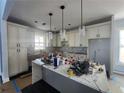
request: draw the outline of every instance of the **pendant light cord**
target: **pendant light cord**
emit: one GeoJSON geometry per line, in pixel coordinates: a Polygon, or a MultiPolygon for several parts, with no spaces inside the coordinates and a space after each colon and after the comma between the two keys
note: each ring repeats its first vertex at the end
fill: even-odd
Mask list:
{"type": "Polygon", "coordinates": [[[52,30],[52,18],[51,18],[53,14],[51,13],[49,13],[50,19],[50,33],[52,30]]]}
{"type": "Polygon", "coordinates": [[[51,30],[51,15],[50,17],[50,32],[51,30]]]}
{"type": "Polygon", "coordinates": [[[83,29],[83,1],[81,0],[81,29],[83,29]]]}
{"type": "Polygon", "coordinates": [[[60,6],[61,11],[62,9],[62,34],[64,31],[64,12],[65,6],[63,4],[62,6],[60,6]]]}
{"type": "Polygon", "coordinates": [[[64,32],[64,12],[62,8],[62,32],[64,32]]]}

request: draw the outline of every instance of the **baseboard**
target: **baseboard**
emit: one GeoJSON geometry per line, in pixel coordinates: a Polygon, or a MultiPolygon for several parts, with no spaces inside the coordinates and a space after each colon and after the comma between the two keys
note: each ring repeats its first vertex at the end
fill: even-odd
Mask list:
{"type": "Polygon", "coordinates": [[[31,71],[26,71],[24,72],[23,72],[11,77],[9,77],[11,81],[12,80],[15,79],[25,74],[31,73],[29,72],[31,71]]]}
{"type": "Polygon", "coordinates": [[[124,75],[124,72],[114,71],[115,74],[124,75]]]}
{"type": "Polygon", "coordinates": [[[9,82],[9,77],[7,78],[2,78],[3,84],[9,82]]]}

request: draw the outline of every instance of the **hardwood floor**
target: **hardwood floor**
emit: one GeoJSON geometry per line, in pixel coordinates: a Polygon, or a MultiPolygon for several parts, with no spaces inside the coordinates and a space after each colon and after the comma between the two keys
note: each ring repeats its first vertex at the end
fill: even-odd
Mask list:
{"type": "Polygon", "coordinates": [[[21,93],[21,89],[22,89],[28,86],[32,83],[32,77],[30,76],[23,78],[20,77],[16,79],[12,80],[11,81],[4,84],[0,86],[0,93],[21,93]]]}

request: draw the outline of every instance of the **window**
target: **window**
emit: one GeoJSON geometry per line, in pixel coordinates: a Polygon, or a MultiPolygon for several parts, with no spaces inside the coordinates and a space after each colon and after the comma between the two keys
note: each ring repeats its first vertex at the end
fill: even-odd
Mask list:
{"type": "Polygon", "coordinates": [[[120,44],[119,48],[120,46],[119,51],[119,60],[121,64],[124,64],[124,30],[121,30],[120,33],[120,44]]]}
{"type": "Polygon", "coordinates": [[[35,36],[35,50],[41,50],[45,48],[45,46],[44,37],[42,36],[35,36]]]}

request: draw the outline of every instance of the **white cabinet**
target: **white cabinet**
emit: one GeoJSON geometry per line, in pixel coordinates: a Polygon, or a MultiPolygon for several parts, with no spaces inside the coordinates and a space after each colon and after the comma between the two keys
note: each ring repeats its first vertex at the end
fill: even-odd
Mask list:
{"type": "Polygon", "coordinates": [[[27,57],[27,49],[25,48],[21,48],[18,53],[18,57],[19,67],[19,73],[23,72],[28,70],[28,66],[27,57]]]}
{"type": "Polygon", "coordinates": [[[103,25],[98,28],[99,32],[101,38],[110,38],[110,31],[111,33],[110,25],[108,24],[104,25],[103,25]]]}
{"type": "Polygon", "coordinates": [[[111,29],[110,22],[105,22],[107,23],[103,23],[90,26],[87,26],[86,31],[87,29],[87,38],[90,39],[104,38],[110,38],[110,34],[111,30],[110,27],[111,29]]]}
{"type": "Polygon", "coordinates": [[[18,27],[17,30],[18,28],[17,32],[18,30],[18,37],[19,47],[24,48],[28,47],[27,46],[26,42],[27,44],[26,39],[27,41],[27,29],[26,28],[18,27]]]}
{"type": "Polygon", "coordinates": [[[57,47],[61,47],[61,38],[59,33],[57,33],[57,38],[56,43],[57,41],[57,47]]]}
{"type": "Polygon", "coordinates": [[[10,77],[20,73],[28,70],[27,54],[27,50],[26,39],[28,34],[27,33],[27,28],[22,26],[11,23],[8,23],[8,54],[9,70],[9,75],[10,77]]]}
{"type": "Polygon", "coordinates": [[[93,39],[97,38],[97,34],[99,33],[97,28],[95,27],[91,27],[93,28],[88,28],[87,31],[87,35],[88,39],[93,39]]]}
{"type": "Polygon", "coordinates": [[[8,36],[8,47],[11,48],[16,48],[17,47],[18,39],[18,35],[17,28],[16,27],[12,25],[8,25],[8,34],[7,32],[8,36]]]}
{"type": "Polygon", "coordinates": [[[54,32],[53,37],[51,41],[52,41],[52,46],[55,47],[56,47],[56,33],[55,34],[54,32]]]}
{"type": "Polygon", "coordinates": [[[76,42],[75,38],[75,34],[74,31],[70,31],[68,34],[69,40],[68,38],[69,42],[68,40],[69,44],[69,47],[74,47],[75,45],[75,40],[76,42]]]}
{"type": "Polygon", "coordinates": [[[18,56],[17,49],[8,49],[8,57],[9,63],[8,61],[9,68],[8,66],[9,70],[9,76],[11,76],[16,75],[19,71],[19,67],[18,69],[19,64],[17,63],[18,61],[18,56]]]}

